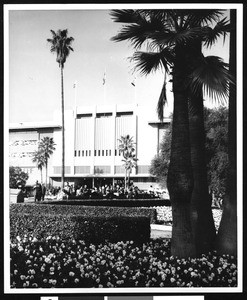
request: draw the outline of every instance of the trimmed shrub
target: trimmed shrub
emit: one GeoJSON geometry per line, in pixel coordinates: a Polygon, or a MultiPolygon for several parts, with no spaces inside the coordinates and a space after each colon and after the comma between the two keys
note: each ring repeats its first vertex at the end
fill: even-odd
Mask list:
{"type": "Polygon", "coordinates": [[[107,241],[115,242],[120,241],[124,241],[131,240],[139,242],[148,241],[150,238],[150,219],[147,217],[103,217],[92,217],[76,216],[72,218],[72,222],[75,222],[74,231],[77,239],[81,239],[92,242],[97,243],[107,241]]]}
{"type": "Polygon", "coordinates": [[[150,216],[138,214],[135,216],[121,216],[114,212],[114,215],[109,214],[97,214],[89,213],[85,210],[74,214],[69,210],[64,211],[60,213],[53,208],[52,212],[48,213],[49,209],[42,211],[41,208],[34,205],[29,205],[21,207],[19,208],[23,208],[21,212],[12,209],[10,216],[10,229],[11,240],[14,241],[16,236],[25,237],[25,235],[30,235],[34,238],[41,239],[53,235],[59,236],[61,239],[65,240],[69,238],[80,239],[96,243],[106,241],[124,241],[130,239],[137,241],[147,241],[150,237],[150,216]],[[39,208],[35,212],[34,207],[39,208]],[[31,210],[28,212],[28,207],[31,210]]]}
{"type": "Polygon", "coordinates": [[[64,206],[63,200],[60,205],[46,204],[39,205],[31,203],[19,204],[11,204],[10,209],[11,214],[23,213],[23,214],[27,213],[34,214],[44,214],[67,215],[98,216],[120,217],[129,216],[146,216],[150,218],[150,223],[155,223],[157,217],[157,213],[155,208],[135,207],[123,207],[101,206],[92,206],[78,205],[78,206],[66,204],[64,206]]]}

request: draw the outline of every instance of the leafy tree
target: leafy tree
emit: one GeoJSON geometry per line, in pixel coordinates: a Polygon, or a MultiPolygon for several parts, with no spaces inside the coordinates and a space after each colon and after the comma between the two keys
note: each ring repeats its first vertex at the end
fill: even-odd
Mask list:
{"type": "Polygon", "coordinates": [[[43,181],[43,176],[42,172],[43,168],[45,165],[45,159],[43,151],[39,148],[37,149],[39,150],[34,151],[32,158],[32,162],[36,163],[37,167],[40,171],[41,177],[41,184],[43,181]]]}
{"type": "Polygon", "coordinates": [[[61,99],[62,121],[62,164],[61,185],[63,189],[64,187],[64,176],[65,164],[64,166],[65,160],[65,150],[64,129],[64,95],[63,74],[64,65],[66,61],[66,60],[70,53],[74,49],[70,46],[74,40],[74,38],[72,37],[68,37],[68,30],[66,29],[64,30],[59,30],[56,32],[52,30],[51,31],[52,37],[51,39],[47,39],[47,41],[51,44],[50,51],[56,54],[56,61],[58,62],[60,70],[61,70],[61,99]]]}
{"type": "MultiPolygon", "coordinates": [[[[220,107],[217,109],[210,109],[204,108],[206,143],[206,154],[207,174],[209,189],[216,197],[225,197],[228,165],[228,157],[227,153],[228,143],[227,135],[228,109],[225,107],[220,107]]],[[[171,140],[172,125],[170,125],[164,135],[160,147],[160,153],[154,157],[151,162],[150,173],[155,176],[161,184],[167,181],[167,177],[170,158],[171,140]]]]}
{"type": "Polygon", "coordinates": [[[42,138],[39,144],[39,150],[42,154],[43,152],[44,160],[44,165],[46,169],[46,187],[47,185],[47,177],[48,161],[50,157],[53,153],[55,149],[55,145],[53,138],[47,137],[43,137],[45,138],[42,138]]]}
{"type": "Polygon", "coordinates": [[[124,166],[125,170],[125,191],[127,188],[128,185],[129,187],[130,176],[132,169],[137,166],[137,160],[135,153],[135,144],[133,140],[133,137],[131,137],[128,135],[124,136],[120,136],[122,137],[117,141],[119,142],[118,149],[122,155],[123,157],[124,166]]]}
{"type": "Polygon", "coordinates": [[[221,107],[218,109],[205,109],[205,119],[206,141],[206,154],[208,174],[209,190],[217,197],[224,197],[226,189],[226,183],[228,164],[228,157],[227,153],[228,143],[227,133],[228,129],[227,127],[228,117],[228,109],[225,107],[221,107]]]}
{"type": "Polygon", "coordinates": [[[167,188],[167,178],[170,159],[171,142],[172,136],[172,125],[171,122],[166,130],[161,142],[160,146],[160,150],[158,154],[152,159],[150,168],[149,170],[150,174],[154,175],[157,179],[160,184],[163,188],[167,188]]]}
{"type": "Polygon", "coordinates": [[[9,184],[10,188],[18,188],[20,186],[25,186],[27,179],[28,181],[29,176],[26,172],[22,171],[23,170],[19,167],[10,166],[9,169],[9,179],[10,183],[9,184]]]}
{"type": "MultiPolygon", "coordinates": [[[[161,68],[172,75],[174,101],[173,124],[170,162],[167,182],[173,209],[173,228],[171,250],[173,255],[182,256],[189,256],[194,255],[196,248],[198,253],[212,246],[215,235],[215,230],[209,200],[204,153],[203,110],[203,92],[218,97],[224,96],[227,90],[229,78],[225,64],[218,57],[204,57],[201,48],[203,42],[210,47],[220,35],[224,35],[228,29],[228,25],[225,19],[219,20],[221,14],[220,10],[113,10],[111,13],[115,22],[125,23],[121,31],[112,39],[116,41],[130,40],[135,49],[139,49],[145,42],[149,51],[145,52],[138,51],[133,55],[137,66],[144,75],[161,68]],[[189,124],[188,100],[190,104],[190,122],[189,124]],[[213,22],[217,22],[213,28],[213,22]],[[193,232],[191,227],[192,220],[193,232]]],[[[163,110],[163,104],[166,100],[164,83],[159,101],[160,106],[163,110]]]]}

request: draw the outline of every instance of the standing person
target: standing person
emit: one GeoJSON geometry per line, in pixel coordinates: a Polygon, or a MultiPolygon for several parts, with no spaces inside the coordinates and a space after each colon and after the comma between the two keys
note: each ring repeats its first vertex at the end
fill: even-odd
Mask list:
{"type": "Polygon", "coordinates": [[[34,200],[36,203],[36,200],[39,201],[41,200],[42,194],[42,189],[41,185],[38,181],[37,179],[35,186],[34,187],[35,192],[34,195],[34,200]]]}
{"type": "Polygon", "coordinates": [[[41,200],[44,201],[45,196],[46,192],[46,188],[44,184],[42,184],[41,189],[41,200]]]}
{"type": "Polygon", "coordinates": [[[65,195],[66,193],[69,197],[71,194],[71,187],[69,183],[70,182],[67,182],[65,187],[64,188],[65,195]]]}

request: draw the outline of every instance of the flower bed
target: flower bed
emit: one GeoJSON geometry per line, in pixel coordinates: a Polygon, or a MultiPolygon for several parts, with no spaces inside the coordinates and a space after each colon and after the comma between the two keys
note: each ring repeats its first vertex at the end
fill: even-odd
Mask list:
{"type": "MultiPolygon", "coordinates": [[[[103,212],[114,215],[111,207],[101,209],[100,213],[98,209],[79,207],[24,204],[15,204],[10,206],[11,226],[11,240],[10,249],[11,265],[10,269],[11,283],[11,288],[85,288],[92,287],[96,288],[125,287],[237,287],[237,263],[235,258],[227,255],[220,256],[215,252],[204,255],[198,258],[178,259],[170,255],[170,241],[166,239],[139,241],[130,240],[115,242],[107,241],[95,243],[86,241],[81,234],[81,228],[78,232],[68,221],[72,222],[83,213],[87,212],[88,216],[93,213],[97,215],[103,212]]],[[[132,214],[140,215],[140,209],[135,210],[131,208],[132,214]]],[[[167,220],[171,221],[171,215],[167,215],[167,220]]],[[[89,224],[82,224],[90,230],[89,224]]],[[[142,232],[142,228],[137,231],[142,232]]],[[[128,210],[125,210],[126,215],[128,210]]]]}
{"type": "Polygon", "coordinates": [[[39,240],[35,239],[28,235],[23,239],[17,237],[17,243],[11,243],[11,288],[81,288],[92,287],[99,288],[122,287],[233,287],[237,285],[237,270],[235,258],[228,256],[217,256],[216,253],[210,253],[194,259],[180,259],[170,256],[169,250],[170,245],[168,240],[162,240],[150,241],[142,244],[131,241],[112,243],[107,242],[97,245],[86,243],[82,240],[69,239],[66,242],[55,236],[39,240]]]}
{"type": "MultiPolygon", "coordinates": [[[[162,224],[168,225],[172,225],[172,209],[171,207],[163,206],[159,206],[155,207],[152,207],[156,209],[157,215],[157,223],[162,224]]],[[[212,209],[212,212],[215,224],[216,230],[218,230],[220,223],[222,215],[222,210],[220,209],[212,209]]]]}

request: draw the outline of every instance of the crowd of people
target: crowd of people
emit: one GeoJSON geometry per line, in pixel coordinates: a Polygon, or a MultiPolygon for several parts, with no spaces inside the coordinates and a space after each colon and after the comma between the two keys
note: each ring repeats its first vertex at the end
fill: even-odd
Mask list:
{"type": "Polygon", "coordinates": [[[122,186],[118,184],[112,185],[104,185],[90,188],[86,185],[79,186],[71,185],[67,182],[63,190],[60,187],[56,188],[53,187],[47,190],[47,198],[60,200],[67,199],[131,199],[160,198],[160,193],[151,186],[147,191],[141,190],[136,186],[133,185],[133,183],[126,189],[122,186]]]}

